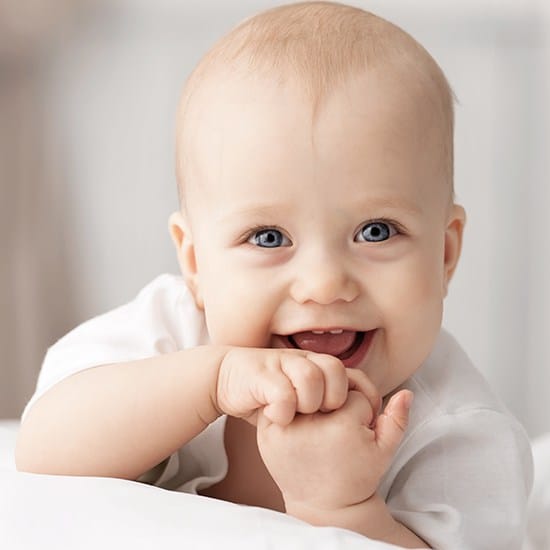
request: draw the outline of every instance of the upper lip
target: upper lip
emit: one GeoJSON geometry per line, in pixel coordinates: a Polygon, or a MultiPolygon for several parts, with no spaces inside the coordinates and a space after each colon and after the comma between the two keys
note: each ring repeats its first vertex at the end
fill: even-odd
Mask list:
{"type": "Polygon", "coordinates": [[[288,337],[298,333],[307,332],[323,331],[324,332],[338,331],[357,332],[368,332],[374,329],[365,329],[340,325],[334,325],[326,327],[318,327],[320,326],[305,328],[301,328],[295,331],[276,334],[276,336],[284,337],[288,337]]]}

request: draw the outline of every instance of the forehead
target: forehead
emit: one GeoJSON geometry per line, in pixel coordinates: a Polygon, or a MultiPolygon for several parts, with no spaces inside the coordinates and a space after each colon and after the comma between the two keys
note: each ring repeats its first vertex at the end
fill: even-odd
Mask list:
{"type": "Polygon", "coordinates": [[[185,146],[188,152],[189,167],[186,179],[186,191],[189,204],[216,199],[219,203],[235,198],[237,192],[253,201],[257,197],[282,193],[285,185],[290,189],[313,183],[321,190],[325,186],[337,186],[343,191],[360,181],[366,190],[383,196],[404,195],[421,202],[426,196],[435,193],[445,195],[445,183],[440,176],[437,142],[440,137],[435,128],[433,110],[421,91],[411,86],[406,87],[390,75],[371,70],[368,75],[350,80],[328,95],[316,111],[297,86],[258,78],[228,79],[215,80],[202,87],[186,120],[185,146]]]}

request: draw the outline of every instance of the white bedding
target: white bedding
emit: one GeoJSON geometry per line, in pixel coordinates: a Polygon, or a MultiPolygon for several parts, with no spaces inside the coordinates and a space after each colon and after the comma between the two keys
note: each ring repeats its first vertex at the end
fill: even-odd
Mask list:
{"type": "MultiPolygon", "coordinates": [[[[18,423],[0,421],[0,547],[12,550],[48,550],[114,548],[169,550],[176,548],[240,550],[296,549],[337,550],[396,550],[397,547],[370,540],[343,529],[314,527],[285,515],[260,508],[241,506],[204,497],[169,491],[125,480],[102,478],[35,475],[16,472],[13,455],[18,423]]],[[[535,466],[535,484],[529,516],[529,535],[523,550],[550,550],[550,434],[534,442],[535,466]]]]}
{"type": "Polygon", "coordinates": [[[207,549],[264,550],[282,549],[351,550],[394,550],[398,547],[368,540],[350,531],[333,528],[317,528],[282,514],[259,508],[242,506],[204,497],[168,491],[134,482],[109,478],[75,477],[26,474],[15,471],[13,456],[17,427],[16,423],[0,422],[0,548],[12,550],[84,550],[117,548],[172,550],[177,548],[199,550],[207,549]]]}

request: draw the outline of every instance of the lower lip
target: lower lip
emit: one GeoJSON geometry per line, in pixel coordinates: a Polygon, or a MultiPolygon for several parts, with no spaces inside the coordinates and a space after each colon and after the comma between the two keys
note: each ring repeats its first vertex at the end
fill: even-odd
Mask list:
{"type": "Polygon", "coordinates": [[[375,329],[364,333],[363,338],[357,349],[354,350],[351,356],[345,358],[341,358],[342,362],[346,368],[356,368],[363,360],[369,351],[372,340],[375,333],[375,329]]]}

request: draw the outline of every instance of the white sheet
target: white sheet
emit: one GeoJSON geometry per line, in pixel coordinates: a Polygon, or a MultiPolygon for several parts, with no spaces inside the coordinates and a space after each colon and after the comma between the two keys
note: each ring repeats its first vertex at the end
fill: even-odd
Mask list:
{"type": "MultiPolygon", "coordinates": [[[[208,498],[169,491],[129,481],[105,478],[34,475],[16,472],[13,456],[18,425],[15,421],[0,421],[0,547],[12,550],[49,550],[115,548],[173,550],[177,548],[239,550],[307,549],[324,550],[399,550],[396,546],[375,542],[343,529],[313,527],[288,516],[260,508],[241,506],[208,498]]],[[[550,550],[550,434],[534,441],[535,483],[529,510],[528,538],[523,550],[550,550]]]]}
{"type": "Polygon", "coordinates": [[[209,549],[262,550],[284,549],[349,550],[394,550],[398,547],[369,540],[349,531],[325,527],[314,527],[285,515],[260,508],[243,506],[198,496],[168,491],[134,482],[109,478],[75,477],[26,474],[15,471],[13,456],[17,424],[0,423],[0,547],[12,550],[27,550],[38,548],[45,550],[123,548],[166,550],[182,549],[205,550],[209,549]]]}

